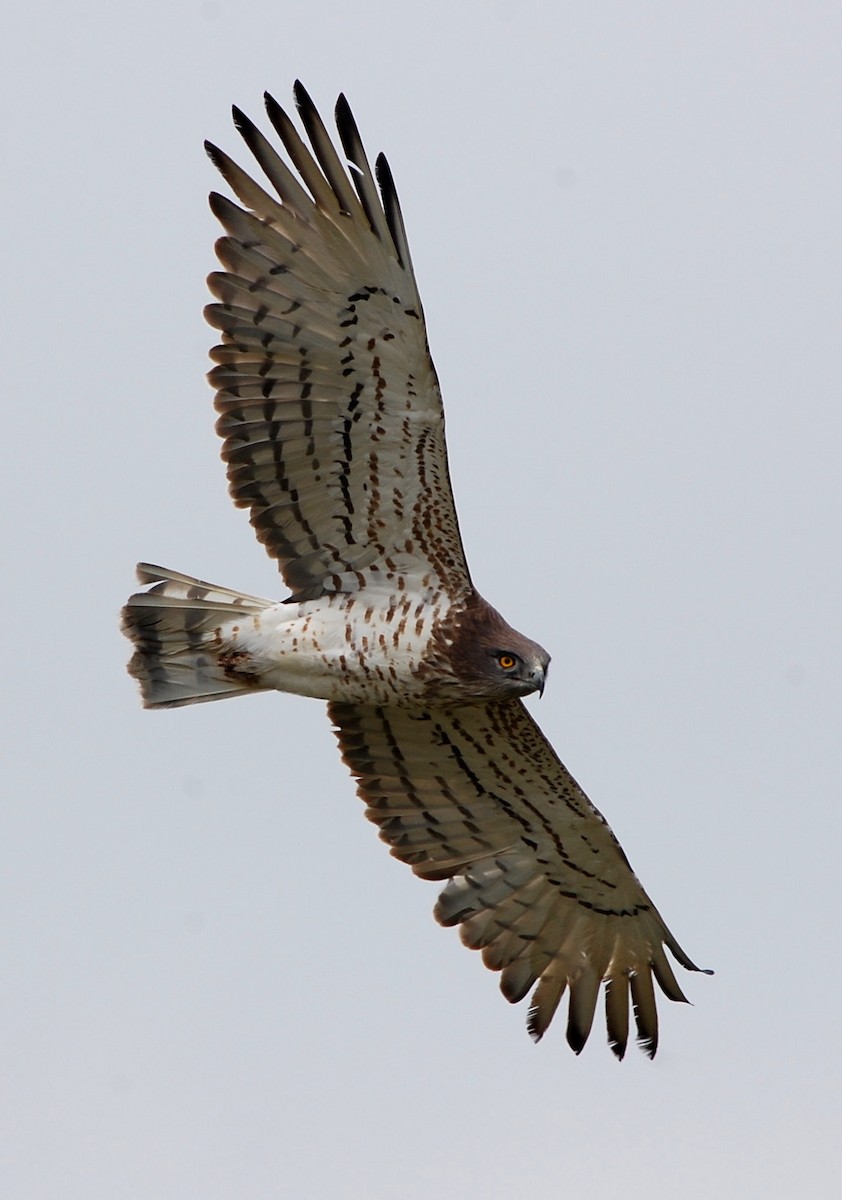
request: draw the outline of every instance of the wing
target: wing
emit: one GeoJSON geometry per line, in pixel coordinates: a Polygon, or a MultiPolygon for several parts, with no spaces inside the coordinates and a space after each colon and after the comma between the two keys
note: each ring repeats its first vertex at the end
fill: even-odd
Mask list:
{"type": "Polygon", "coordinates": [[[210,357],[218,364],[211,372],[231,493],[237,504],[248,508],[258,538],[277,561],[297,600],[384,584],[399,575],[421,589],[439,586],[456,599],[471,587],[449,482],[440,391],[431,358],[397,194],[385,158],[377,158],[377,186],[348,105],[341,95],[336,108],[337,128],[351,169],[344,167],[306,91],[296,83],[296,101],[312,150],[307,147],[282,109],[267,95],[267,112],[299,179],[251,122],[235,108],[234,121],[277,196],[270,196],[222,152],[208,144],[207,151],[245,207],[213,193],[210,205],[227,232],[215,249],[225,270],[211,275],[208,284],[220,302],[207,307],[206,317],[224,336],[210,357]]]}
{"type": "Polygon", "coordinates": [[[537,1040],[544,1034],[566,989],[570,992],[566,1040],[578,1054],[590,1033],[601,983],[605,982],[607,1033],[613,1052],[622,1059],[627,1043],[631,997],[640,1045],[652,1057],[657,1047],[658,1022],[652,977],[671,1000],[686,1001],[664,951],[665,945],[685,968],[698,970],[676,942],[637,879],[610,828],[566,770],[520,701],[436,710],[332,704],[330,708],[344,760],[358,780],[358,791],[393,854],[424,879],[449,879],[434,912],[442,925],[461,925],[462,940],[481,952],[487,966],[501,973],[500,989],[510,1002],[520,1001],[535,985],[528,1016],[528,1031],[537,1040]]]}

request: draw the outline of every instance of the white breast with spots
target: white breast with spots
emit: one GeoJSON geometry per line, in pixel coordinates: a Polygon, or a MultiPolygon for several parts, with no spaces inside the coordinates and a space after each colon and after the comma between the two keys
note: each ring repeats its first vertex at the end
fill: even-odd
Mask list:
{"type": "Polygon", "coordinates": [[[219,627],[215,638],[220,662],[231,676],[243,675],[253,686],[324,699],[350,702],[388,703],[421,695],[423,684],[415,677],[434,628],[449,609],[449,600],[436,590],[428,589],[420,594],[366,590],[295,604],[279,604],[219,627]]]}

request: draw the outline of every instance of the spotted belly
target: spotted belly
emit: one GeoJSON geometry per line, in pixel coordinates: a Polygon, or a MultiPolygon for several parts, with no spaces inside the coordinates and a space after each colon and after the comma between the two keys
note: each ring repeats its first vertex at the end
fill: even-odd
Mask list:
{"type": "Polygon", "coordinates": [[[279,604],[222,626],[217,632],[217,659],[227,675],[259,689],[270,689],[323,699],[359,703],[391,703],[421,698],[425,687],[422,667],[434,633],[446,612],[437,594],[420,601],[417,596],[369,596],[362,592],[295,604],[279,604]]]}

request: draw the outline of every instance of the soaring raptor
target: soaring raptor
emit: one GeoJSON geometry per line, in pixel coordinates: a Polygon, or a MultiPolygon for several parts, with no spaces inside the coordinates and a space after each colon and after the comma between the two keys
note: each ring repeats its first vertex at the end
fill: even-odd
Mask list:
{"type": "Polygon", "coordinates": [[[344,163],[303,86],[294,93],[309,147],[279,104],[266,95],[267,114],[286,152],[288,163],[244,114],[234,108],[234,122],[269,183],[268,191],[212,144],[206,150],[241,203],[213,193],[209,202],[226,233],[215,246],[223,270],[211,274],[207,321],[222,333],[210,374],[232,498],[243,508],[293,594],[279,602],[249,596],[153,565],[138,566],[142,591],[129,598],[122,626],[136,648],[128,670],[140,683],[146,707],[163,708],[275,690],[324,699],[342,751],[369,816],[394,854],[423,879],[446,881],[434,913],[443,926],[460,925],[464,944],[479,950],[511,1003],[531,994],[527,1027],[534,1040],[543,1036],[566,990],[569,994],[567,1040],[577,1054],[588,1039],[603,982],[609,1046],[620,1059],[627,1047],[630,1000],[642,1049],[654,1056],[659,1036],[653,977],[670,1000],[685,1001],[664,949],[688,970],[698,970],[677,943],[639,882],[606,822],[567,772],[520,699],[544,688],[550,657],[542,647],[512,629],[474,588],[465,559],[448,473],[443,410],[398,198],[386,158],[379,156],[373,173],[347,102],[340,95],[335,114],[344,163]]]}

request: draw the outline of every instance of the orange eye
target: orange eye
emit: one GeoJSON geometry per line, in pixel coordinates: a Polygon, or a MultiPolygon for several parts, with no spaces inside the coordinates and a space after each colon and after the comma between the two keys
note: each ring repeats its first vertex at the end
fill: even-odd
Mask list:
{"type": "Polygon", "coordinates": [[[505,670],[510,670],[516,666],[516,659],[512,655],[503,653],[498,656],[498,662],[501,668],[505,670]]]}

